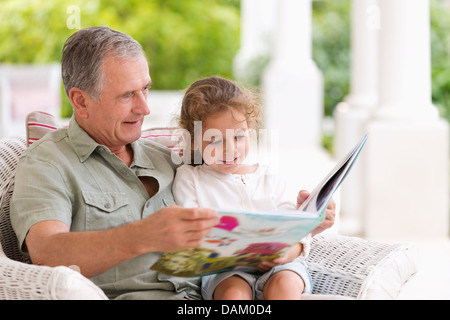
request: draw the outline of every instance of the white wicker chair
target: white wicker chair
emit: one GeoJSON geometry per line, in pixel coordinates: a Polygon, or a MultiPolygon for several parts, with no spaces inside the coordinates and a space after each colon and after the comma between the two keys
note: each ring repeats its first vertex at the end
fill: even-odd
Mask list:
{"type": "Polygon", "coordinates": [[[103,291],[79,273],[67,267],[57,267],[53,268],[42,266],[31,265],[20,253],[16,237],[9,220],[9,207],[14,185],[14,173],[19,158],[26,147],[25,139],[20,138],[0,139],[0,300],[38,300],[59,299],[63,300],[76,299],[107,299],[103,291]]]}
{"type": "MultiPolygon", "coordinates": [[[[308,263],[313,279],[313,295],[305,298],[313,299],[334,298],[375,299],[392,299],[397,297],[405,282],[409,280],[417,271],[415,250],[412,246],[397,244],[389,244],[332,234],[323,233],[313,239],[308,263]]],[[[14,173],[19,158],[26,147],[25,139],[19,138],[9,138],[0,140],[0,299],[106,299],[104,293],[89,280],[77,272],[66,267],[57,267],[53,268],[28,264],[19,251],[16,237],[10,223],[9,214],[9,205],[14,185],[14,173]]]]}

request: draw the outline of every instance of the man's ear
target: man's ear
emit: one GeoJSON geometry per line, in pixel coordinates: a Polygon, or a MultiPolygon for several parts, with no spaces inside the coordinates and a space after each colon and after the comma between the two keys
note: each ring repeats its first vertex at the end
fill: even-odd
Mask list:
{"type": "Polygon", "coordinates": [[[69,92],[69,98],[73,107],[74,107],[74,111],[78,114],[78,116],[84,119],[86,119],[89,117],[89,113],[87,108],[89,97],[89,95],[83,90],[77,87],[72,87],[69,92]]]}

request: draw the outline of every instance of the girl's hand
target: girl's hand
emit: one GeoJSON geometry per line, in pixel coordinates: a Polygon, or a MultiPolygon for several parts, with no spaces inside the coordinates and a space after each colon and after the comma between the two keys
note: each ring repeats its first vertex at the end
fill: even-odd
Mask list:
{"type": "Polygon", "coordinates": [[[274,267],[280,265],[285,264],[292,261],[300,255],[303,249],[303,245],[301,243],[297,243],[299,244],[294,245],[286,254],[279,258],[272,261],[262,261],[258,266],[259,271],[262,272],[266,272],[273,268],[274,267]]]}
{"type": "MultiPolygon", "coordinates": [[[[336,212],[336,205],[335,200],[331,199],[328,204],[325,215],[325,219],[324,220],[316,229],[312,231],[312,236],[314,236],[333,226],[335,221],[336,212]]],[[[310,194],[308,191],[302,190],[298,193],[297,202],[297,208],[299,208],[302,203],[308,198],[310,194]]]]}

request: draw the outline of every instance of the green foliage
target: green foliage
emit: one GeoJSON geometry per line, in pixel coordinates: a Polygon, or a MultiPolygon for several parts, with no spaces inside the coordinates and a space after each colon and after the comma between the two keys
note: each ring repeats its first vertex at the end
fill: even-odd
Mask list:
{"type": "Polygon", "coordinates": [[[349,93],[350,67],[350,0],[341,0],[337,1],[323,0],[312,1],[313,5],[313,58],[324,77],[324,114],[331,117],[334,107],[349,93]]]}
{"type": "MultiPolygon", "coordinates": [[[[240,0],[1,0],[0,5],[0,63],[40,63],[60,61],[63,43],[77,29],[69,29],[68,24],[71,14],[67,11],[70,6],[76,6],[80,12],[80,27],[99,26],[107,26],[129,34],[142,44],[150,62],[150,71],[154,89],[182,89],[200,77],[216,74],[232,78],[232,61],[239,48],[240,23],[239,18],[240,0]]],[[[349,93],[350,63],[350,14],[351,0],[314,0],[313,5],[313,57],[324,76],[324,101],[325,115],[331,116],[334,108],[349,93]]],[[[446,0],[431,0],[432,101],[440,111],[441,115],[450,121],[450,65],[449,53],[450,47],[450,6],[446,0]]],[[[270,58],[261,55],[249,68],[250,85],[259,85],[262,73],[270,58]]],[[[63,115],[69,116],[71,112],[70,105],[65,98],[63,115]]]]}
{"type": "MultiPolygon", "coordinates": [[[[95,26],[107,26],[130,35],[141,43],[150,61],[150,72],[154,89],[184,89],[187,85],[201,77],[216,74],[228,77],[232,75],[232,60],[236,54],[240,43],[240,0],[60,0],[3,0],[0,4],[0,63],[42,63],[61,60],[61,50],[66,39],[78,29],[69,29],[73,12],[67,9],[71,6],[79,7],[80,19],[80,28],[95,26]]],[[[70,116],[71,108],[68,101],[64,98],[63,115],[70,116]]]]}
{"type": "Polygon", "coordinates": [[[56,5],[56,2],[41,0],[25,1],[27,0],[6,0],[0,3],[0,63],[42,63],[60,60],[60,52],[65,39],[72,33],[66,26],[65,13],[67,5],[56,5]]]}
{"type": "Polygon", "coordinates": [[[432,65],[432,100],[434,104],[440,112],[441,116],[450,121],[450,61],[449,57],[450,53],[450,35],[447,30],[450,30],[450,3],[440,0],[431,0],[431,43],[432,65]]]}

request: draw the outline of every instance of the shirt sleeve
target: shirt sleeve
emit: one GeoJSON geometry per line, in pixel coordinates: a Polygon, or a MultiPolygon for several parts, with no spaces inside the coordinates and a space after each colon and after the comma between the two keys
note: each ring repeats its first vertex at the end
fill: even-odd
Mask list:
{"type": "Polygon", "coordinates": [[[195,185],[195,178],[194,167],[187,165],[183,165],[178,168],[174,180],[172,189],[175,201],[178,205],[187,208],[194,208],[199,207],[199,202],[197,196],[195,185]]]}
{"type": "Polygon", "coordinates": [[[276,206],[278,211],[283,211],[296,210],[296,204],[288,199],[287,200],[286,193],[286,183],[276,174],[272,172],[270,167],[266,168],[266,173],[269,177],[272,191],[272,196],[273,202],[276,206]]]}
{"type": "Polygon", "coordinates": [[[72,215],[72,203],[70,193],[59,170],[54,165],[44,162],[32,157],[22,157],[16,170],[15,181],[15,185],[11,205],[10,217],[12,226],[17,236],[19,243],[19,247],[26,253],[25,242],[25,238],[30,228],[36,223],[47,220],[58,220],[70,227],[72,215]]]}
{"type": "Polygon", "coordinates": [[[311,233],[310,233],[299,242],[303,245],[303,249],[300,256],[301,257],[305,259],[309,256],[309,252],[310,252],[312,236],[311,233]]]}

